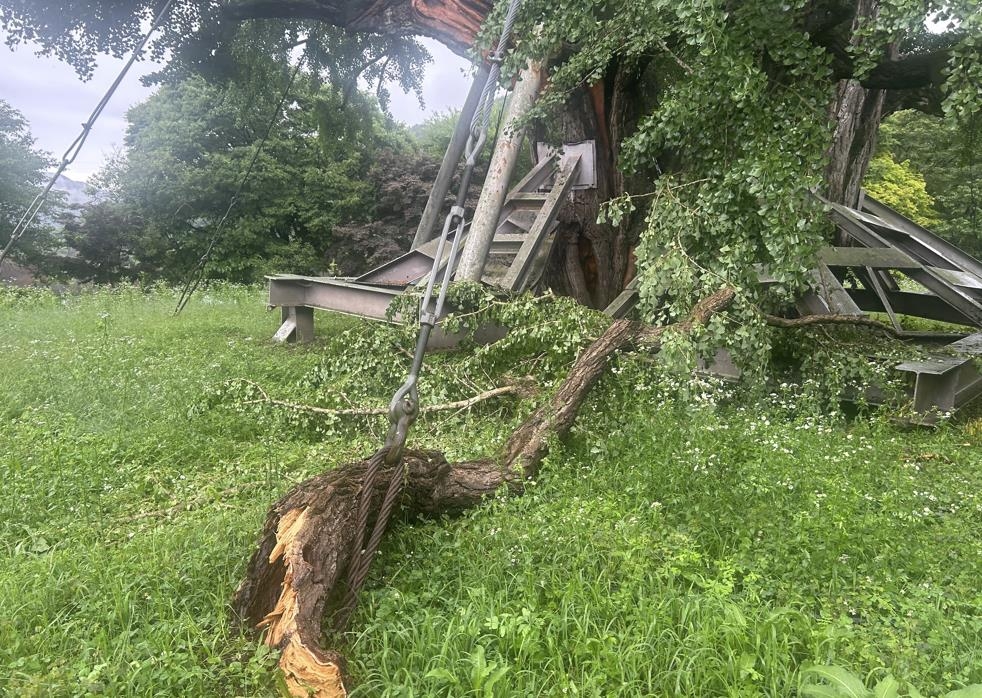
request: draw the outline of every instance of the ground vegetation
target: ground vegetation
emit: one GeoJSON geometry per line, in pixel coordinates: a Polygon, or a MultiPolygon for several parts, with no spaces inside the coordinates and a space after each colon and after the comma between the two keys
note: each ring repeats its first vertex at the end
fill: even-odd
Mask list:
{"type": "MultiPolygon", "coordinates": [[[[751,402],[718,383],[667,375],[643,353],[621,353],[586,402],[567,440],[555,444],[522,498],[498,497],[458,518],[404,519],[380,551],[350,632],[341,638],[360,695],[416,695],[721,694],[786,696],[813,678],[802,671],[812,664],[840,664],[872,684],[889,673],[930,696],[980,681],[977,640],[980,423],[971,419],[933,431],[906,431],[878,418],[849,421],[828,409],[816,385],[776,381],[751,402]]],[[[334,464],[360,458],[382,439],[385,417],[314,413],[271,405],[266,397],[328,408],[383,406],[407,359],[392,351],[393,331],[325,315],[323,341],[309,347],[269,347],[276,318],[256,312],[259,290],[212,286],[178,318],[172,317],[174,292],[121,287],[71,297],[35,290],[5,290],[0,297],[2,333],[0,472],[6,485],[0,504],[0,616],[0,691],[16,695],[276,695],[275,654],[236,632],[227,613],[228,596],[242,575],[270,497],[334,464]]],[[[435,401],[452,402],[533,372],[541,378],[530,389],[460,411],[423,413],[413,443],[460,460],[479,457],[507,436],[564,376],[579,350],[606,324],[591,313],[528,298],[513,310],[525,316],[542,306],[555,325],[517,336],[514,343],[436,359],[425,390],[435,401]]]]}

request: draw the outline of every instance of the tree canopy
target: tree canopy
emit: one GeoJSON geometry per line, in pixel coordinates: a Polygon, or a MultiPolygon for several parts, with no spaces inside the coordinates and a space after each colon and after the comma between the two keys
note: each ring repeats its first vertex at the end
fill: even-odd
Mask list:
{"type": "MultiPolygon", "coordinates": [[[[36,148],[28,123],[22,114],[0,98],[0,230],[1,240],[6,240],[37,193],[44,176],[44,170],[50,165],[50,155],[36,148]]],[[[43,219],[34,223],[28,235],[29,244],[18,251],[19,255],[34,260],[52,243],[47,225],[43,219]]]]}
{"type": "Polygon", "coordinates": [[[925,193],[930,197],[934,220],[924,221],[937,232],[977,257],[982,257],[982,118],[978,115],[962,123],[912,110],[904,110],[893,115],[882,124],[879,145],[880,157],[908,163],[911,172],[922,178],[925,193]]]}
{"type": "Polygon", "coordinates": [[[217,234],[217,244],[207,270],[211,276],[237,281],[256,281],[264,274],[285,269],[302,273],[321,273],[332,268],[346,274],[358,273],[406,248],[437,162],[419,152],[409,136],[380,111],[373,97],[357,91],[345,96],[333,86],[319,84],[303,73],[278,112],[277,108],[287,76],[270,62],[262,80],[217,85],[195,76],[161,88],[155,95],[130,110],[124,151],[111,161],[95,180],[105,194],[66,223],[66,241],[80,256],[66,261],[68,272],[96,280],[145,276],[181,280],[217,234]],[[256,161],[249,178],[244,177],[254,156],[256,161]],[[227,209],[228,214],[220,232],[218,227],[227,209]],[[262,86],[277,84],[275,91],[262,86]]]}
{"type": "MultiPolygon", "coordinates": [[[[829,229],[809,193],[818,190],[839,201],[854,196],[864,175],[881,116],[906,105],[947,114],[955,123],[968,123],[980,109],[982,9],[976,0],[901,2],[873,0],[753,0],[730,2],[694,0],[572,0],[566,3],[526,0],[522,6],[504,73],[511,77],[530,58],[549,61],[549,88],[534,117],[556,138],[595,137],[601,147],[605,181],[596,197],[613,198],[604,217],[613,238],[589,237],[580,242],[580,257],[599,259],[606,246],[622,250],[636,240],[643,310],[649,320],[665,323],[682,318],[697,300],[726,283],[740,290],[730,314],[717,316],[703,331],[704,346],[733,345],[751,352],[766,344],[758,309],[785,302],[804,282],[813,252],[828,241],[829,229]],[[781,292],[761,291],[755,276],[761,263],[786,284],[781,292]],[[569,129],[571,97],[587,105],[579,129],[569,129]],[[929,33],[928,22],[942,31],[929,33]]],[[[432,3],[307,0],[233,0],[177,0],[161,37],[153,44],[158,57],[172,49],[176,72],[194,66],[230,75],[255,55],[285,55],[299,49],[339,89],[373,70],[412,83],[426,57],[410,35],[425,32],[460,50],[482,51],[500,26],[505,7],[480,0],[446,0],[432,3]]],[[[148,2],[22,0],[0,9],[11,42],[33,40],[85,71],[98,50],[118,53],[133,45],[154,5],[148,2]]],[[[603,272],[617,277],[624,265],[610,263],[603,272]]]]}

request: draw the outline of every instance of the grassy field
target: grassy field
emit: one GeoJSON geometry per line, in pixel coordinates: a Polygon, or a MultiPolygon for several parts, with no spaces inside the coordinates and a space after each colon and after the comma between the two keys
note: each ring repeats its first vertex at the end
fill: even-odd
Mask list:
{"type": "MultiPolygon", "coordinates": [[[[900,431],[881,418],[844,421],[801,411],[792,386],[780,387],[751,409],[708,388],[691,402],[677,402],[647,362],[624,355],[592,397],[570,440],[554,449],[539,480],[522,499],[497,499],[457,521],[399,522],[380,555],[351,633],[343,643],[361,696],[797,696],[804,667],[817,662],[843,665],[871,684],[889,672],[930,696],[982,680],[982,428],[978,421],[927,431],[900,431]]],[[[274,409],[260,401],[259,386],[273,397],[322,404],[382,404],[403,375],[405,355],[386,346],[391,338],[349,319],[318,316],[319,341],[308,348],[271,345],[277,318],[263,311],[260,290],[225,288],[202,293],[180,317],[172,317],[174,294],[123,289],[61,299],[45,292],[0,292],[0,692],[11,696],[273,696],[275,657],[231,627],[226,604],[242,574],[267,506],[291,484],[332,465],[370,453],[385,432],[383,422],[323,420],[274,409]]],[[[488,452],[532,404],[525,400],[421,420],[411,438],[416,445],[443,448],[452,458],[488,452]]],[[[488,361],[481,376],[457,357],[436,359],[441,375],[464,374],[454,389],[431,385],[435,401],[478,390],[498,379],[488,361]]]]}

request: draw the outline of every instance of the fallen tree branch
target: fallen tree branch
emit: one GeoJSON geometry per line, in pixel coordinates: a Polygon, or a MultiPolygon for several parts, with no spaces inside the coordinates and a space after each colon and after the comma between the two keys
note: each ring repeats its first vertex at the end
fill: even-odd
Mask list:
{"type": "Polygon", "coordinates": [[[901,334],[892,327],[874,319],[863,316],[835,314],[823,315],[811,315],[790,319],[764,313],[763,317],[768,325],[783,328],[798,328],[819,325],[849,325],[870,327],[888,334],[895,338],[902,338],[901,334]]]}
{"type": "Polygon", "coordinates": [[[401,466],[385,465],[382,451],[367,459],[345,464],[297,485],[271,507],[244,579],[231,602],[241,623],[266,630],[265,643],[282,651],[279,665],[291,695],[342,698],[348,695],[344,656],[320,646],[323,617],[333,618],[347,592],[345,580],[350,561],[361,554],[362,532],[357,524],[359,503],[366,494],[376,515],[396,467],[405,467],[404,485],[399,502],[402,512],[408,516],[433,517],[458,514],[505,487],[512,494],[522,494],[526,480],[535,477],[552,441],[567,434],[588,394],[603,374],[611,356],[623,348],[640,343],[655,345],[669,329],[686,333],[732,303],[734,291],[727,287],[698,303],[687,320],[669,327],[652,328],[626,320],[615,320],[599,338],[582,351],[553,397],[538,408],[515,430],[497,456],[451,464],[438,452],[406,450],[401,466]],[[365,474],[369,463],[384,463],[366,491],[365,474]]]}
{"type": "MultiPolygon", "coordinates": [[[[263,403],[294,410],[317,414],[335,416],[361,416],[388,415],[389,407],[326,408],[280,400],[266,396],[259,399],[240,402],[239,404],[244,405],[263,403]]],[[[452,402],[421,406],[420,412],[424,413],[466,409],[487,400],[505,395],[514,394],[526,395],[529,391],[529,387],[517,384],[510,384],[482,392],[465,399],[452,402]]]]}

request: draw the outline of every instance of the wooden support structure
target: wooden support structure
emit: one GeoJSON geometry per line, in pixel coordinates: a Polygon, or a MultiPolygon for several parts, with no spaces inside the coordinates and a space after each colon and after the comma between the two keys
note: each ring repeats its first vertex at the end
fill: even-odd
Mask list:
{"type": "MultiPolygon", "coordinates": [[[[560,206],[581,172],[581,155],[567,156],[553,153],[539,161],[506,196],[498,216],[498,223],[491,241],[481,279],[484,283],[518,293],[533,287],[538,283],[555,240],[556,216],[560,206]]],[[[269,307],[282,307],[282,323],[273,340],[309,342],[313,339],[313,309],[328,310],[379,321],[402,322],[400,315],[388,316],[388,309],[392,301],[408,289],[426,284],[437,254],[438,240],[432,240],[358,277],[319,277],[282,274],[267,276],[269,307]]],[[[456,336],[443,334],[437,327],[428,346],[437,349],[451,347],[460,339],[456,336]]],[[[489,328],[478,337],[478,341],[490,341],[501,336],[502,328],[489,328]]],[[[443,270],[449,253],[446,249],[437,269],[443,270]]],[[[465,226],[463,244],[473,232],[465,226]]]]}
{"type": "Polygon", "coordinates": [[[435,229],[441,213],[445,208],[445,199],[449,191],[453,177],[464,151],[470,132],[470,126],[480,101],[489,72],[489,67],[485,64],[478,70],[458,119],[457,123],[420,219],[411,248],[414,250],[435,237],[435,229]]]}

